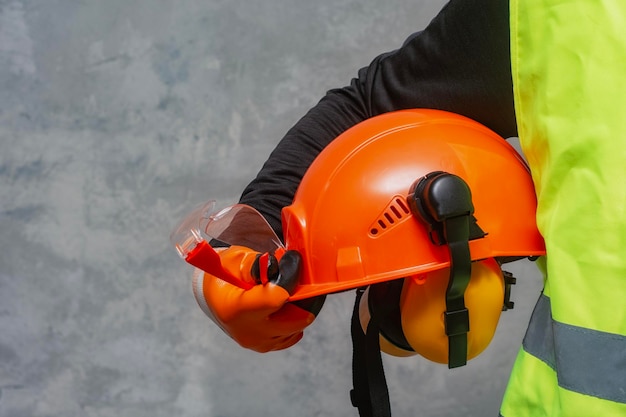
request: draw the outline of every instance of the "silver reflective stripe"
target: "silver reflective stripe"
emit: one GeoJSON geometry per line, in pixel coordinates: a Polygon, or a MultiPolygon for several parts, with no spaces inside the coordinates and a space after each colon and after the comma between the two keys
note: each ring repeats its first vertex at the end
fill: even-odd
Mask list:
{"type": "Polygon", "coordinates": [[[568,390],[615,402],[626,403],[626,336],[598,331],[557,322],[552,318],[549,298],[542,294],[535,308],[523,344],[524,350],[547,364],[557,372],[559,386],[568,390]]]}

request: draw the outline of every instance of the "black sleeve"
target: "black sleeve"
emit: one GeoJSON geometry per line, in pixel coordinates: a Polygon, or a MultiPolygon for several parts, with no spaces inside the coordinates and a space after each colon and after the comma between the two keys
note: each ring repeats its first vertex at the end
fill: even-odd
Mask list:
{"type": "Polygon", "coordinates": [[[370,117],[390,111],[411,108],[429,108],[446,110],[467,116],[485,125],[504,137],[516,136],[516,129],[510,61],[508,0],[451,0],[424,30],[409,37],[399,49],[376,57],[370,65],[360,70],[349,86],[329,91],[324,98],[290,129],[271,154],[257,176],[243,191],[240,202],[253,206],[263,214],[278,234],[282,236],[280,213],[282,207],[290,204],[300,181],[308,167],[323,148],[337,136],[352,126],[370,117]]]}

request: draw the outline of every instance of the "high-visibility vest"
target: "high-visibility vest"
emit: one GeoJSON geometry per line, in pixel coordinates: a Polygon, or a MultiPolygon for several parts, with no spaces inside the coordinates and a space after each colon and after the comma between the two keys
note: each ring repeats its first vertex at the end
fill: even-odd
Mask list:
{"type": "Polygon", "coordinates": [[[501,408],[503,417],[580,416],[626,416],[626,0],[510,0],[511,57],[515,102],[520,143],[530,165],[538,198],[537,223],[546,242],[547,256],[541,263],[545,276],[545,288],[533,313],[523,345],[514,366],[501,408]]]}

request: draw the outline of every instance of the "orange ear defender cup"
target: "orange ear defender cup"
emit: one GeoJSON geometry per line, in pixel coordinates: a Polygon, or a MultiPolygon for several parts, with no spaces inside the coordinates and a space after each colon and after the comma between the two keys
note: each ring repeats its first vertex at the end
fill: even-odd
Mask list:
{"type": "MultiPolygon", "coordinates": [[[[441,269],[422,276],[406,278],[400,300],[401,320],[404,336],[412,348],[418,353],[428,359],[440,363],[448,363],[448,338],[445,331],[444,312],[446,310],[445,299],[449,270],[441,269]]],[[[467,358],[471,359],[481,353],[491,343],[504,304],[505,286],[503,275],[497,262],[491,258],[483,261],[473,262],[470,282],[465,293],[465,303],[469,312],[469,325],[467,358]]]]}
{"type": "MultiPolygon", "coordinates": [[[[445,331],[444,312],[446,308],[445,299],[449,270],[446,268],[424,274],[373,286],[368,288],[361,299],[359,309],[359,316],[364,332],[371,318],[372,312],[376,313],[380,328],[380,349],[387,354],[398,357],[405,357],[418,354],[430,360],[440,363],[448,363],[448,338],[445,331]],[[398,308],[386,317],[380,311],[383,309],[398,308]],[[382,308],[381,303],[389,303],[382,308]]],[[[470,330],[468,334],[468,359],[474,358],[488,346],[494,335],[505,300],[505,281],[499,265],[493,258],[473,263],[470,283],[465,291],[465,302],[469,312],[470,330]]]]}

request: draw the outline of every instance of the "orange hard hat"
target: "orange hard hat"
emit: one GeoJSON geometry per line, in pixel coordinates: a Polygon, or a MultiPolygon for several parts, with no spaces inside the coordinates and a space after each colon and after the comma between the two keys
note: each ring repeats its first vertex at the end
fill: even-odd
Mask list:
{"type": "Polygon", "coordinates": [[[364,331],[373,325],[380,334],[380,350],[399,356],[418,353],[434,361],[447,363],[450,368],[461,366],[485,349],[493,336],[501,311],[509,306],[508,291],[513,279],[506,279],[499,264],[512,260],[545,254],[545,245],[535,223],[536,197],[528,166],[515,149],[497,134],[477,122],[453,113],[429,109],[415,109],[388,113],[366,120],[343,133],[321,152],[306,172],[291,205],[282,210],[286,249],[300,252],[303,261],[300,280],[290,299],[297,300],[355,288],[368,287],[359,301],[358,319],[364,331]]]}
{"type": "Polygon", "coordinates": [[[302,275],[291,299],[296,300],[422,274],[451,266],[451,255],[441,231],[447,226],[436,227],[424,220],[428,211],[438,209],[416,193],[420,190],[427,196],[439,187],[444,199],[451,198],[454,206],[457,190],[471,194],[469,253],[472,261],[490,258],[513,259],[545,254],[545,245],[535,223],[536,197],[528,166],[523,159],[508,142],[486,127],[468,118],[448,112],[429,109],[414,109],[391,112],[371,118],[347,130],[327,146],[312,163],[302,180],[291,205],[284,208],[282,214],[285,245],[288,250],[297,250],[303,257],[302,275]]]}

